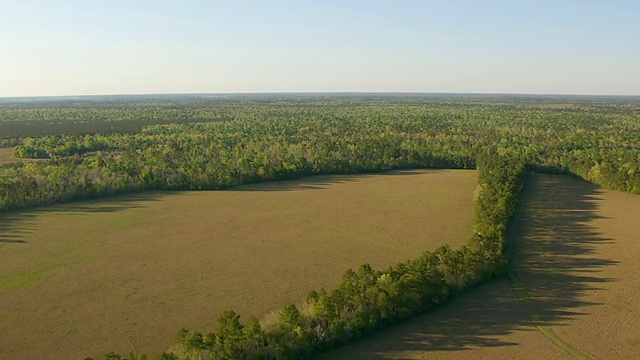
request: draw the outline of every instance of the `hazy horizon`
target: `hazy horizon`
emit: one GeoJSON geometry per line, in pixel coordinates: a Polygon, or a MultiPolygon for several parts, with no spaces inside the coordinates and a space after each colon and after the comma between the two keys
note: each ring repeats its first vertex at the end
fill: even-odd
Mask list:
{"type": "Polygon", "coordinates": [[[7,96],[0,96],[0,100],[25,99],[61,99],[115,97],[147,97],[151,98],[192,97],[243,96],[279,95],[284,97],[309,95],[320,96],[324,95],[331,96],[347,96],[351,95],[358,96],[372,95],[389,96],[402,96],[447,97],[522,97],[526,98],[547,97],[590,98],[636,98],[640,99],[640,94],[585,94],[563,93],[500,93],[478,92],[420,92],[398,91],[264,91],[260,92],[246,91],[240,92],[215,92],[193,93],[188,92],[180,93],[116,93],[94,94],[72,94],[50,95],[29,95],[7,96]]]}
{"type": "Polygon", "coordinates": [[[542,0],[534,2],[492,1],[340,1],[330,0],[317,3],[286,1],[111,1],[97,4],[79,1],[25,0],[17,3],[0,2],[0,97],[135,95],[317,93],[382,93],[507,95],[640,96],[640,21],[640,3],[632,1],[558,1],[542,0]]]}

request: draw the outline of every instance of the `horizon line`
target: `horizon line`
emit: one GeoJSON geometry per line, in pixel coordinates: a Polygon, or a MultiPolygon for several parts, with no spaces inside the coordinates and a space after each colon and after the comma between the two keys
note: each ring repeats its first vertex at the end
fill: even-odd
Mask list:
{"type": "Polygon", "coordinates": [[[323,95],[340,94],[344,95],[349,94],[365,94],[392,95],[396,94],[401,95],[450,95],[463,96],[467,95],[478,96],[556,96],[579,97],[629,97],[631,98],[640,97],[640,93],[636,94],[571,93],[505,92],[456,92],[420,91],[398,91],[374,90],[370,91],[352,90],[334,90],[272,91],[268,90],[264,91],[239,91],[217,92],[161,92],[139,93],[135,92],[129,93],[106,93],[84,94],[44,95],[28,95],[0,96],[0,100],[36,98],[40,99],[53,98],[105,97],[114,97],[121,96],[125,97],[142,96],[170,96],[174,95],[187,96],[223,95],[306,95],[322,94],[323,95]]]}

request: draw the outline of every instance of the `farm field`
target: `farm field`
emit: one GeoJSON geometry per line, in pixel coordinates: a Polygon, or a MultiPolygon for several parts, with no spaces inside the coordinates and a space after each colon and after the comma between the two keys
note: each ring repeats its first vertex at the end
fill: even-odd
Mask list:
{"type": "Polygon", "coordinates": [[[232,308],[240,314],[262,316],[287,304],[301,302],[310,290],[337,286],[345,270],[367,262],[376,268],[397,263],[444,244],[457,248],[469,239],[472,227],[473,194],[477,181],[476,171],[416,170],[370,175],[319,176],[304,179],[239,187],[233,190],[209,192],[152,192],[0,214],[0,358],[81,358],[85,356],[99,356],[108,351],[147,353],[152,358],[170,346],[174,335],[182,327],[206,331],[214,327],[216,318],[225,310],[232,308]]]}
{"type": "Polygon", "coordinates": [[[4,163],[14,161],[15,158],[12,154],[13,148],[0,148],[0,163],[4,163]]]}
{"type": "Polygon", "coordinates": [[[552,343],[533,323],[532,317],[540,316],[542,324],[583,355],[599,359],[635,359],[640,357],[640,279],[636,276],[640,257],[640,222],[640,196],[598,188],[583,181],[563,176],[533,175],[524,193],[520,210],[511,233],[515,244],[512,268],[528,296],[527,302],[519,301],[506,277],[473,289],[439,309],[377,334],[373,337],[327,354],[322,359],[363,358],[396,359],[421,359],[568,358],[574,358],[552,343]]]}
{"type": "Polygon", "coordinates": [[[37,159],[28,159],[16,158],[12,153],[14,148],[0,148],[0,164],[4,163],[13,162],[24,162],[37,161],[41,161],[43,160],[37,159]]]}

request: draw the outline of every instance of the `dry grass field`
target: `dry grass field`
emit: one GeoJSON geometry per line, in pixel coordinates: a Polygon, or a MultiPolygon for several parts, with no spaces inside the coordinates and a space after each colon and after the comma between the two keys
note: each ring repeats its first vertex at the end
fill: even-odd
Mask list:
{"type": "Polygon", "coordinates": [[[538,329],[536,324],[548,329],[588,358],[605,359],[640,359],[640,277],[636,276],[640,268],[640,196],[600,189],[582,181],[562,176],[534,175],[528,184],[511,235],[514,242],[513,268],[528,296],[520,302],[506,277],[472,290],[441,308],[357,343],[337,350],[322,357],[328,359],[376,358],[381,359],[573,359],[570,355],[558,347],[538,329]],[[534,323],[538,316],[543,322],[534,323]]]}
{"type": "Polygon", "coordinates": [[[0,359],[65,359],[99,356],[110,350],[125,352],[132,350],[156,356],[170,345],[175,334],[181,327],[206,331],[215,325],[215,320],[222,311],[232,308],[241,314],[261,316],[290,303],[302,302],[309,290],[335,287],[346,269],[368,262],[377,268],[403,261],[443,244],[457,247],[469,239],[472,225],[473,193],[478,178],[474,171],[404,171],[373,175],[312,177],[298,181],[289,181],[241,187],[230,191],[161,193],[144,193],[8,213],[0,215],[0,359]]]}
{"type": "Polygon", "coordinates": [[[17,161],[19,161],[19,159],[15,158],[12,153],[13,149],[14,148],[0,148],[0,164],[8,162],[17,161]]]}
{"type": "Polygon", "coordinates": [[[518,232],[519,238],[516,262],[520,278],[527,288],[538,313],[546,320],[557,335],[586,354],[599,359],[640,359],[640,277],[636,276],[640,268],[640,196],[614,191],[599,189],[592,185],[570,178],[554,176],[536,176],[533,182],[533,191],[538,191],[537,195],[529,197],[522,224],[518,232]]]}
{"type": "Polygon", "coordinates": [[[27,162],[38,161],[42,161],[45,159],[26,159],[16,158],[12,153],[14,148],[12,147],[10,148],[0,148],[0,164],[11,162],[27,162]]]}

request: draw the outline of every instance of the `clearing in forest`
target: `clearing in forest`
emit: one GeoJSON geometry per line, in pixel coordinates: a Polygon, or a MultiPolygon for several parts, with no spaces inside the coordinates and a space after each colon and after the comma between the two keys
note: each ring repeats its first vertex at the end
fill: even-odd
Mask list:
{"type": "Polygon", "coordinates": [[[16,158],[13,154],[13,147],[8,147],[10,148],[0,148],[0,164],[12,162],[25,162],[42,161],[45,159],[30,159],[16,158]]]}
{"type": "Polygon", "coordinates": [[[440,308],[352,345],[341,348],[322,357],[328,359],[355,358],[402,359],[570,359],[574,358],[551,341],[539,328],[551,333],[587,358],[606,359],[640,359],[640,279],[637,274],[640,269],[640,196],[599,188],[583,181],[564,176],[532,175],[526,187],[510,236],[513,246],[512,268],[528,297],[519,299],[506,277],[473,289],[440,308]]]}
{"type": "Polygon", "coordinates": [[[469,239],[472,231],[473,194],[477,181],[476,171],[416,170],[367,175],[314,176],[305,179],[239,187],[228,191],[178,192],[151,192],[0,214],[0,359],[98,357],[109,351],[127,352],[132,350],[155,357],[171,345],[173,337],[180,328],[205,331],[217,326],[215,320],[225,310],[232,308],[245,317],[252,314],[260,317],[288,304],[302,302],[310,290],[331,289],[338,284],[344,271],[367,262],[377,268],[401,262],[444,244],[457,248],[469,239]]]}
{"type": "Polygon", "coordinates": [[[21,161],[21,159],[16,158],[13,154],[13,148],[0,148],[0,164],[10,162],[21,161]]]}

